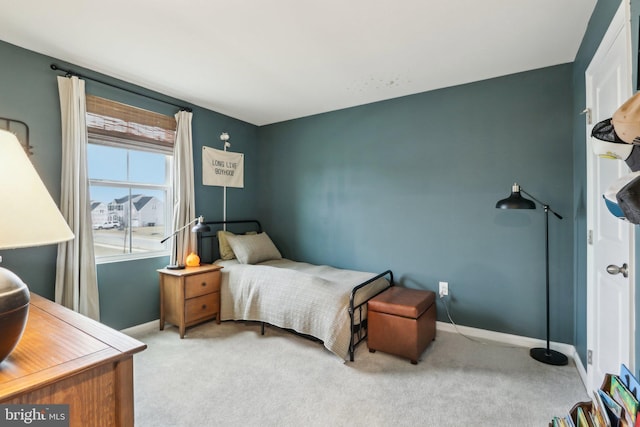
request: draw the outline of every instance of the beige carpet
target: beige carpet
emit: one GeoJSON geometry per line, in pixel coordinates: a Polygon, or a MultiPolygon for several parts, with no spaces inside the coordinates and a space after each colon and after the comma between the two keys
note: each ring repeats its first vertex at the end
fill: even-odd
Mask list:
{"type": "Polygon", "coordinates": [[[267,327],[265,336],[260,336],[260,327],[257,323],[224,322],[220,325],[210,322],[188,329],[185,339],[180,340],[176,328],[169,326],[165,331],[133,334],[148,345],[148,349],[134,357],[136,427],[181,426],[534,426],[547,426],[553,415],[565,415],[575,402],[588,399],[573,362],[564,367],[549,366],[530,359],[527,348],[510,348],[499,345],[477,343],[454,333],[438,332],[437,339],[424,353],[418,365],[412,365],[406,360],[379,352],[369,353],[365,343],[357,349],[355,362],[344,363],[317,343],[273,327],[267,327]]]}

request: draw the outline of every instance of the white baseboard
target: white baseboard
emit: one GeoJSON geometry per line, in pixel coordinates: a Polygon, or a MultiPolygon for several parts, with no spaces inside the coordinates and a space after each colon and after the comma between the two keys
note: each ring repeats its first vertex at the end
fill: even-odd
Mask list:
{"type": "MultiPolygon", "coordinates": [[[[459,333],[469,337],[493,341],[505,344],[529,348],[538,347],[546,347],[546,341],[538,339],[510,334],[452,324],[446,322],[436,321],[436,329],[441,331],[459,333]]],[[[574,346],[569,344],[564,343],[550,342],[550,347],[555,350],[559,351],[573,359],[586,391],[587,377],[586,371],[574,346]]]]}
{"type": "MultiPolygon", "coordinates": [[[[510,334],[481,329],[458,325],[454,325],[450,323],[437,321],[436,326],[437,330],[449,332],[459,332],[465,335],[476,338],[489,340],[516,346],[527,347],[546,347],[546,341],[538,339],[510,334]]],[[[555,350],[559,351],[573,358],[576,351],[573,345],[562,343],[550,342],[550,347],[555,350]]]]}
{"type": "Polygon", "coordinates": [[[577,353],[576,351],[573,358],[577,369],[583,384],[588,395],[591,392],[588,390],[587,381],[587,373],[585,368],[580,358],[577,353]]]}
{"type": "Polygon", "coordinates": [[[159,319],[145,323],[121,330],[119,331],[127,335],[137,335],[159,330],[159,319]]]}

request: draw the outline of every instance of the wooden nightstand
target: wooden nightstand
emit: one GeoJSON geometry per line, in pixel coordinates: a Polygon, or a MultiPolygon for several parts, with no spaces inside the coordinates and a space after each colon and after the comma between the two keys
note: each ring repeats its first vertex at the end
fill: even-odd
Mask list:
{"type": "Polygon", "coordinates": [[[220,323],[220,292],[221,266],[213,265],[204,265],[197,267],[188,267],[179,270],[159,269],[160,279],[160,330],[164,330],[165,320],[179,327],[180,338],[184,338],[185,328],[214,318],[220,323]]]}

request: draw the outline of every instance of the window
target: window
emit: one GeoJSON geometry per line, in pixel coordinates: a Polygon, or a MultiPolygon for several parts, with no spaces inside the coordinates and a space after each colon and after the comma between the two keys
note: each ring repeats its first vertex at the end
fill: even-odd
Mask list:
{"type": "Polygon", "coordinates": [[[105,262],[169,254],[169,241],[163,244],[159,243],[171,230],[171,179],[172,149],[175,136],[175,122],[173,118],[93,96],[87,96],[87,124],[89,135],[87,155],[91,202],[91,215],[96,261],[105,262]]]}

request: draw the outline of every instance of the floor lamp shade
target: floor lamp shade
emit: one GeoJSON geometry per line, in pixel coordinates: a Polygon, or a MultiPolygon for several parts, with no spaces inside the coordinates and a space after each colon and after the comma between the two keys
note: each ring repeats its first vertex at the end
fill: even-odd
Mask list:
{"type": "Polygon", "coordinates": [[[526,198],[522,197],[520,187],[516,182],[512,187],[511,195],[505,199],[499,200],[496,204],[496,208],[505,209],[535,209],[536,207],[534,202],[526,198]]]}
{"type": "Polygon", "coordinates": [[[530,194],[520,188],[517,183],[512,185],[511,195],[505,199],[499,200],[496,204],[496,208],[505,209],[536,209],[534,201],[524,198],[521,194],[521,192],[532,198],[536,202],[543,206],[545,214],[545,244],[546,266],[546,348],[534,348],[530,349],[530,356],[535,359],[541,362],[553,365],[566,365],[568,361],[567,357],[563,354],[557,351],[550,349],[550,331],[549,320],[550,316],[549,305],[549,297],[550,293],[549,288],[549,236],[548,213],[552,212],[558,219],[562,219],[562,216],[552,210],[548,205],[541,202],[530,194]]]}
{"type": "MultiPolygon", "coordinates": [[[[3,204],[0,214],[0,250],[38,246],[58,243],[74,238],[73,234],[15,135],[9,132],[0,130],[0,198],[3,204]]],[[[4,360],[16,346],[22,334],[27,319],[30,296],[28,288],[18,276],[6,269],[0,267],[0,332],[0,363],[4,360]]]]}

